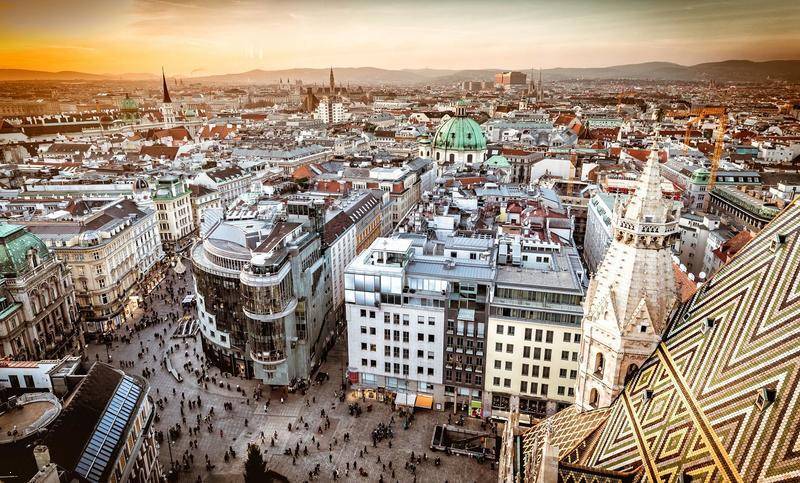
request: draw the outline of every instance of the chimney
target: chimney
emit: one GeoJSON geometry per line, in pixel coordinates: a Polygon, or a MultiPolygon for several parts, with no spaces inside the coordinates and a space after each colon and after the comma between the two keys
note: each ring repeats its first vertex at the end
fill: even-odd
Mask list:
{"type": "Polygon", "coordinates": [[[37,445],[33,450],[35,460],[37,465],[37,469],[40,470],[44,469],[46,466],[50,464],[50,456],[48,447],[44,445],[37,445]]]}

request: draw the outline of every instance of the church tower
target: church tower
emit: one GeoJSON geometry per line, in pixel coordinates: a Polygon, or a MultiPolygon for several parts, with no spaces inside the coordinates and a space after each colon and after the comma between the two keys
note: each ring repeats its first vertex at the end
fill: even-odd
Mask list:
{"type": "Polygon", "coordinates": [[[626,381],[654,351],[661,338],[667,318],[678,299],[677,288],[670,246],[678,231],[679,208],[670,200],[663,199],[658,151],[654,149],[646,163],[635,193],[617,207],[612,217],[613,239],[588,289],[584,312],[576,404],[580,410],[609,406],[623,388],[626,381]]]}
{"type": "Polygon", "coordinates": [[[335,95],[335,88],[334,75],[332,67],[330,68],[329,81],[329,93],[331,97],[335,95]]]}
{"type": "Polygon", "coordinates": [[[167,128],[174,126],[176,122],[176,120],[172,102],[168,91],[168,87],[163,67],[162,68],[163,98],[163,100],[160,109],[164,125],[167,128]]]}

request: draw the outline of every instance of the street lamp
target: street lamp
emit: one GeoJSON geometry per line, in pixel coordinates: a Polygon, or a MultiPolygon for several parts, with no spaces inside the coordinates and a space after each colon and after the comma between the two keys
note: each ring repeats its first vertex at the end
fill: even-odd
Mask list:
{"type": "Polygon", "coordinates": [[[110,364],[111,361],[110,350],[111,344],[112,346],[111,338],[110,334],[106,334],[104,343],[105,343],[106,350],[107,354],[107,360],[110,364]]]}
{"type": "Polygon", "coordinates": [[[174,468],[174,463],[172,454],[171,449],[172,440],[171,442],[171,437],[168,433],[167,441],[168,445],[168,450],[170,459],[170,463],[171,469],[174,468]]]}

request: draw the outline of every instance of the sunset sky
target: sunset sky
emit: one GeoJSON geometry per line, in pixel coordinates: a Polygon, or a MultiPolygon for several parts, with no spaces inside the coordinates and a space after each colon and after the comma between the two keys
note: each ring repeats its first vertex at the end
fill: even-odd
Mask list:
{"type": "Polygon", "coordinates": [[[558,1],[396,1],[97,0],[0,0],[0,67],[55,71],[72,70],[95,73],[158,72],[163,64],[171,74],[192,75],[301,67],[464,68],[593,67],[658,60],[687,64],[730,59],[800,59],[800,1],[601,1],[562,0],[558,1]]]}

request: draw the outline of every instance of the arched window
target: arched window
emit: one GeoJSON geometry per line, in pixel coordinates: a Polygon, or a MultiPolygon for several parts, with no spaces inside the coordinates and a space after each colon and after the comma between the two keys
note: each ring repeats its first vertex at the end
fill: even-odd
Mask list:
{"type": "Polygon", "coordinates": [[[597,390],[598,389],[593,388],[590,392],[589,401],[590,406],[594,407],[595,409],[598,405],[599,401],[599,394],[597,390]]]}
{"type": "Polygon", "coordinates": [[[34,314],[38,314],[40,310],[40,301],[38,292],[33,292],[30,298],[34,314]]]}
{"type": "Polygon", "coordinates": [[[624,381],[626,385],[632,378],[635,375],[639,368],[637,364],[630,364],[627,369],[624,381]]]}
{"type": "Polygon", "coordinates": [[[595,363],[595,374],[596,376],[601,378],[603,377],[604,365],[604,357],[602,353],[598,353],[596,354],[595,363]]]}
{"type": "Polygon", "coordinates": [[[440,160],[441,154],[442,153],[438,152],[436,154],[436,160],[440,160]]]}
{"type": "Polygon", "coordinates": [[[473,158],[473,155],[472,154],[468,154],[467,157],[467,162],[472,162],[473,158]]]}
{"type": "Polygon", "coordinates": [[[449,160],[450,162],[454,162],[455,160],[455,156],[452,152],[449,156],[449,160]]]}

